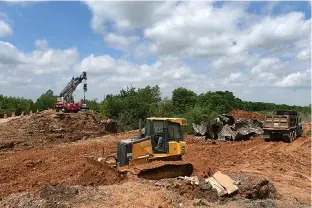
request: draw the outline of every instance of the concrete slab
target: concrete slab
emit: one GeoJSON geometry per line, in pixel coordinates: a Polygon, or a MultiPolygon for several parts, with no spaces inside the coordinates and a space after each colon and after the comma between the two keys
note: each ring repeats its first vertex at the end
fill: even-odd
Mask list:
{"type": "Polygon", "coordinates": [[[218,196],[222,196],[227,195],[227,191],[223,188],[221,184],[212,177],[209,177],[209,178],[205,180],[205,182],[209,182],[214,189],[216,189],[216,190],[218,194],[218,196]]]}
{"type": "Polygon", "coordinates": [[[221,186],[225,188],[225,189],[228,194],[231,194],[237,191],[238,191],[238,187],[234,184],[236,182],[233,180],[228,176],[224,174],[223,174],[219,171],[218,171],[212,176],[220,185],[221,183],[221,186]]]}

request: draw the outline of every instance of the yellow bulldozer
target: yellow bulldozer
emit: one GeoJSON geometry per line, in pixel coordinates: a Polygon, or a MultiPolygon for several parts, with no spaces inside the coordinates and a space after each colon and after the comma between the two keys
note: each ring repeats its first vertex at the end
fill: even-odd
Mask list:
{"type": "Polygon", "coordinates": [[[164,178],[171,178],[181,176],[191,176],[193,172],[193,165],[182,160],[182,155],[186,153],[186,143],[184,139],[181,127],[187,124],[186,119],[182,118],[167,118],[151,117],[146,119],[146,125],[143,133],[140,126],[140,132],[138,137],[122,140],[117,143],[117,151],[116,156],[110,156],[106,158],[100,157],[97,161],[93,161],[93,163],[100,163],[106,166],[108,165],[112,168],[116,169],[119,174],[121,174],[129,172],[138,176],[138,177],[152,180],[156,180],[164,178]]]}

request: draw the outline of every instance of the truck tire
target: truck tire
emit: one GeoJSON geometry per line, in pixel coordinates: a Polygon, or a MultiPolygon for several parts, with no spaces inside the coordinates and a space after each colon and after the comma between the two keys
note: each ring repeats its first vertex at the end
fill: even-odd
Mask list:
{"type": "Polygon", "coordinates": [[[275,141],[276,139],[275,135],[271,134],[269,136],[269,140],[271,141],[275,141]]]}
{"type": "Polygon", "coordinates": [[[291,142],[294,141],[294,134],[292,130],[290,133],[290,138],[291,142]]]}
{"type": "Polygon", "coordinates": [[[287,136],[285,133],[283,136],[283,140],[288,143],[291,143],[292,139],[291,136],[291,132],[288,132],[287,136]]]}

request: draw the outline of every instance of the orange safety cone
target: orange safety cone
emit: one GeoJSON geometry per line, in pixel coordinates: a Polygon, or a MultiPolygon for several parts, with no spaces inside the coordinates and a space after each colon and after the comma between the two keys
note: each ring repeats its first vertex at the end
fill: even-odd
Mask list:
{"type": "Polygon", "coordinates": [[[8,118],[8,114],[4,114],[4,119],[7,119],[8,118]]]}
{"type": "Polygon", "coordinates": [[[12,116],[10,117],[15,117],[16,116],[14,111],[13,113],[12,111],[12,116]]]}

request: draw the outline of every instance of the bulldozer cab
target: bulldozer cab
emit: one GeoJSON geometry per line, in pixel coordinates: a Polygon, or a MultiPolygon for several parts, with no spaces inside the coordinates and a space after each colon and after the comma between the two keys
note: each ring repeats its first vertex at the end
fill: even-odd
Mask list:
{"type": "Polygon", "coordinates": [[[168,142],[173,141],[179,142],[184,140],[182,132],[181,125],[186,125],[186,120],[184,119],[172,118],[148,118],[146,124],[145,131],[145,135],[152,138],[151,139],[152,149],[153,153],[168,153],[169,151],[169,146],[168,142]]]}

